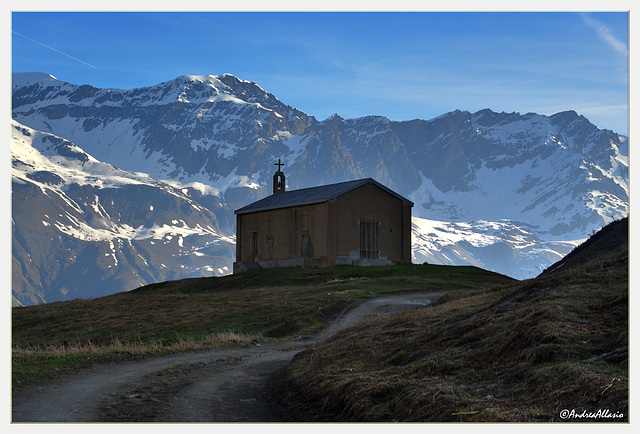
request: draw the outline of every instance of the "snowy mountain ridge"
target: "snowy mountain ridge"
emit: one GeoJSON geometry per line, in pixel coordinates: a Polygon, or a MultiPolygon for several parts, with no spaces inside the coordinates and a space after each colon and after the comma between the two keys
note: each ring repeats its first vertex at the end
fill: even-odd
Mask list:
{"type": "MultiPolygon", "coordinates": [[[[418,262],[471,263],[519,278],[528,278],[566,254],[578,240],[586,239],[593,231],[628,213],[628,138],[599,128],[572,110],[548,116],[531,113],[497,113],[487,109],[474,113],[457,110],[430,120],[393,121],[381,115],[347,119],[335,114],[322,122],[280,101],[256,84],[227,74],[215,76],[187,75],[153,86],[126,90],[72,85],[45,74],[14,73],[12,119],[29,128],[67,140],[96,160],[127,173],[128,181],[164,186],[179,195],[185,191],[218,219],[217,235],[231,238],[234,232],[233,210],[269,194],[274,161],[282,158],[289,188],[301,188],[367,177],[373,178],[414,201],[414,259],[418,262]],[[494,234],[480,243],[476,237],[487,232],[490,225],[494,234]]],[[[113,180],[86,177],[108,186],[113,180]]],[[[57,175],[66,180],[70,173],[57,175]]],[[[233,253],[225,260],[233,262],[233,253]]]]}

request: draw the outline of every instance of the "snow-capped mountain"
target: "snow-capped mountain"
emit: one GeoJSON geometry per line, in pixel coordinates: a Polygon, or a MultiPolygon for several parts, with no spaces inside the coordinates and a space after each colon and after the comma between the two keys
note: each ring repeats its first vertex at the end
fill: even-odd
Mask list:
{"type": "Polygon", "coordinates": [[[47,74],[13,74],[13,118],[39,131],[50,132],[71,141],[99,159],[125,170],[147,173],[155,179],[167,179],[185,182],[202,182],[224,192],[228,191],[232,202],[254,198],[267,193],[260,186],[271,176],[262,166],[269,167],[274,157],[287,151],[280,141],[302,132],[312,120],[306,114],[285,105],[256,85],[230,75],[214,76],[185,76],[150,87],[128,90],[94,88],[88,85],[78,86],[57,80],[47,74]],[[259,165],[264,158],[266,164],[259,165]]]}
{"type": "Polygon", "coordinates": [[[568,241],[546,241],[540,237],[535,229],[526,223],[504,220],[498,221],[476,220],[468,222],[444,222],[413,217],[412,226],[412,262],[451,265],[471,265],[490,270],[519,279],[534,278],[544,270],[545,264],[551,264],[563,257],[584,241],[584,239],[568,241]]]}
{"type": "Polygon", "coordinates": [[[282,158],[289,188],[300,188],[366,177],[378,180],[414,202],[414,257],[417,262],[470,263],[520,278],[531,277],[572,249],[573,245],[612,220],[628,214],[628,138],[598,128],[572,110],[554,115],[455,111],[431,120],[392,121],[379,115],[347,120],[335,114],[323,122],[283,103],[257,85],[227,74],[218,76],[184,76],[150,87],[126,90],[73,85],[39,73],[14,73],[12,119],[34,130],[64,138],[98,160],[135,175],[141,173],[178,191],[185,185],[199,186],[197,201],[218,218],[220,235],[231,237],[234,231],[232,210],[268,194],[275,161],[282,158]]]}
{"type": "MultiPolygon", "coordinates": [[[[133,289],[148,283],[192,276],[208,276],[226,274],[230,271],[229,258],[234,252],[235,237],[224,234],[230,232],[228,221],[221,225],[216,215],[196,200],[205,186],[173,186],[153,180],[147,174],[126,172],[98,160],[65,139],[25,127],[12,121],[12,195],[13,263],[12,280],[14,304],[31,304],[76,298],[87,298],[133,289]]],[[[208,205],[227,221],[233,212],[223,203],[212,203],[208,205]]]]}
{"type": "MultiPolygon", "coordinates": [[[[409,122],[404,124],[417,123],[424,136],[439,132],[439,136],[422,143],[413,154],[412,160],[423,162],[419,169],[423,182],[410,196],[418,205],[417,215],[428,216],[433,220],[457,221],[510,219],[535,225],[538,233],[549,239],[586,238],[595,230],[615,218],[624,217],[628,210],[628,140],[610,131],[599,129],[574,112],[563,112],[549,117],[532,114],[500,114],[484,110],[474,114],[459,112],[446,115],[430,122],[409,122]]],[[[395,129],[405,144],[417,135],[404,129],[399,125],[395,129]]]]}

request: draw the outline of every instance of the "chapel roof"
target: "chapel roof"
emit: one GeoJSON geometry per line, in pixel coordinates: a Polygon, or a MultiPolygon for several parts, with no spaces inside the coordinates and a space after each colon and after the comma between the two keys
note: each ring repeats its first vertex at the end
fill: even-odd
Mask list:
{"type": "Polygon", "coordinates": [[[239,209],[235,211],[235,214],[243,214],[276,209],[296,206],[307,205],[326,202],[350,191],[367,184],[371,184],[375,185],[403,201],[413,207],[413,203],[375,180],[371,178],[358,179],[360,180],[349,181],[321,186],[287,191],[273,194],[239,209]]]}

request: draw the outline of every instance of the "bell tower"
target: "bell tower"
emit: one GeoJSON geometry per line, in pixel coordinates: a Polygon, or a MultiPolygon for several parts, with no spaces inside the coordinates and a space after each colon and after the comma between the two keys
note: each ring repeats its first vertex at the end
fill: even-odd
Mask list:
{"type": "Polygon", "coordinates": [[[274,175],[273,180],[273,194],[280,193],[285,191],[285,177],[284,173],[280,170],[284,163],[281,163],[280,159],[274,165],[278,166],[278,169],[274,175]]]}

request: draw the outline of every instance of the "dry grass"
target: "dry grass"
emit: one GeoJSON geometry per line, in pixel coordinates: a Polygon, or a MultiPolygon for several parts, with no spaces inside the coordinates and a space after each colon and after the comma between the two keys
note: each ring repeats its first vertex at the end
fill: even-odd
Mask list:
{"type": "Polygon", "coordinates": [[[81,342],[59,343],[50,345],[25,347],[14,345],[12,349],[12,373],[14,389],[27,383],[39,383],[52,378],[61,371],[72,372],[96,363],[115,362],[146,357],[164,352],[187,351],[193,351],[231,344],[244,344],[264,340],[260,334],[248,335],[232,332],[215,332],[199,338],[184,337],[177,334],[171,343],[163,339],[122,343],[121,339],[115,338],[108,344],[97,345],[92,341],[81,342]]]}
{"type": "MultiPolygon", "coordinates": [[[[624,253],[611,260],[591,263],[568,272],[487,290],[453,292],[442,298],[437,306],[370,321],[343,333],[326,343],[300,354],[274,386],[282,405],[288,408],[293,418],[302,421],[463,421],[467,422],[490,421],[559,421],[561,409],[592,412],[603,409],[622,414],[628,421],[628,363],[593,362],[588,359],[628,345],[628,265],[624,253]]],[[[622,419],[592,418],[578,421],[618,421],[622,419]]]]}
{"type": "Polygon", "coordinates": [[[97,346],[90,340],[84,343],[78,342],[66,344],[57,344],[44,347],[25,347],[13,346],[12,353],[14,357],[42,356],[47,355],[58,357],[66,357],[76,355],[96,356],[108,353],[125,352],[133,354],[148,354],[163,348],[175,349],[194,350],[213,347],[225,344],[234,344],[254,342],[264,340],[261,335],[245,335],[233,332],[216,332],[199,339],[187,338],[177,335],[173,343],[169,344],[162,340],[146,342],[141,341],[124,344],[117,338],[112,339],[111,344],[97,346]]]}

